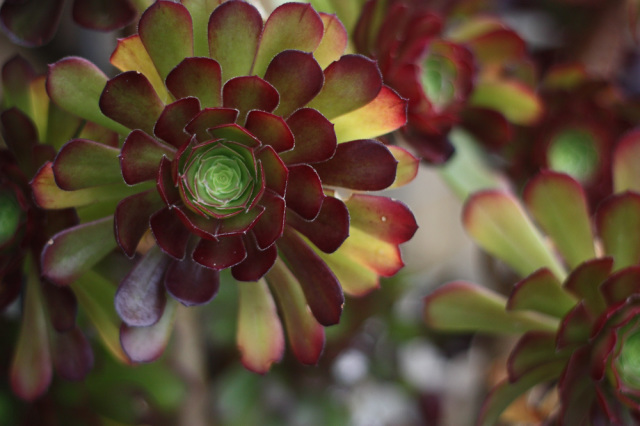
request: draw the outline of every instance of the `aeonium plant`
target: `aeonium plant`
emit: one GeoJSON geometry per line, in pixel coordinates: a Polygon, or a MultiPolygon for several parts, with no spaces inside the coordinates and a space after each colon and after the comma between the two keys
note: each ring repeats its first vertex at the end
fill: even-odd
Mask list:
{"type": "Polygon", "coordinates": [[[634,232],[640,225],[640,197],[636,167],[640,146],[640,138],[637,130],[621,141],[614,156],[614,184],[617,192],[600,204],[592,222],[585,193],[578,182],[566,174],[545,170],[528,182],[524,192],[524,205],[510,193],[492,190],[476,193],[467,201],[463,218],[467,232],[490,254],[504,261],[524,278],[514,286],[508,298],[473,283],[455,282],[444,285],[426,298],[425,317],[428,325],[439,330],[455,332],[464,331],[522,335],[509,356],[507,367],[508,378],[494,388],[484,404],[478,424],[497,424],[501,414],[517,397],[538,384],[555,383],[558,391],[558,409],[553,412],[559,425],[600,424],[630,425],[640,419],[640,384],[638,304],[639,299],[640,249],[634,232]],[[546,238],[532,222],[527,211],[546,234],[546,238]]]}
{"type": "Polygon", "coordinates": [[[119,338],[131,361],[150,361],[161,355],[172,327],[177,301],[187,306],[207,304],[218,291],[221,271],[229,270],[237,283],[239,302],[237,341],[245,367],[263,373],[283,355],[284,337],[281,314],[293,352],[302,363],[314,364],[322,353],[325,326],[339,322],[344,302],[343,292],[359,296],[379,286],[379,277],[392,275],[403,265],[397,245],[411,238],[417,227],[413,216],[403,203],[361,191],[375,191],[408,182],[415,174],[418,160],[399,148],[388,148],[372,138],[394,130],[406,123],[406,102],[384,84],[374,61],[358,55],[342,55],[347,42],[346,32],[335,16],[317,13],[310,5],[291,3],[278,7],[264,23],[257,9],[244,1],[231,1],[209,6],[186,0],[181,3],[158,1],[142,14],[136,35],[120,40],[110,62],[123,72],[109,80],[92,64],[82,58],[66,58],[50,66],[47,86],[50,97],[62,108],[120,133],[123,143],[117,148],[87,139],[71,139],[53,160],[42,168],[32,184],[37,204],[49,209],[88,206],[94,218],[54,236],[41,255],[44,276],[64,286],[116,248],[140,260],[121,282],[114,301],[123,323],[119,338]]]}

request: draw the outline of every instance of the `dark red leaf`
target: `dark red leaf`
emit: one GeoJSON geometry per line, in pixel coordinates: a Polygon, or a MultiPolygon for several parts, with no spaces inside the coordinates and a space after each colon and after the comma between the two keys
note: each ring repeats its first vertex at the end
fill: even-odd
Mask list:
{"type": "Polygon", "coordinates": [[[220,285],[219,276],[219,272],[199,265],[190,258],[187,258],[181,261],[173,261],[169,266],[165,275],[165,286],[168,292],[176,299],[186,306],[202,305],[211,301],[216,294],[220,285]]]}
{"type": "Polygon", "coordinates": [[[317,111],[309,108],[304,108],[296,111],[288,118],[287,123],[294,136],[295,145],[293,149],[287,152],[283,152],[281,156],[285,163],[289,165],[305,163],[315,163],[329,160],[335,154],[337,146],[337,140],[333,124],[317,111]]]}
{"type": "Polygon", "coordinates": [[[190,140],[191,136],[185,130],[186,125],[200,112],[200,103],[198,99],[193,97],[186,97],[166,106],[160,115],[154,127],[154,134],[175,147],[179,148],[190,140]]]}
{"type": "Polygon", "coordinates": [[[165,253],[179,260],[183,259],[186,253],[186,249],[190,234],[181,221],[170,207],[165,207],[152,215],[149,222],[151,230],[158,245],[165,253]]]}
{"type": "Polygon", "coordinates": [[[277,259],[278,253],[275,245],[272,245],[268,248],[262,251],[256,246],[255,238],[251,235],[244,237],[244,244],[247,252],[247,256],[244,261],[232,267],[232,274],[234,278],[240,281],[256,281],[263,277],[273,265],[277,259]]]}
{"type": "Polygon", "coordinates": [[[150,190],[130,196],[120,201],[116,208],[114,216],[114,229],[117,241],[119,245],[125,253],[130,258],[134,256],[139,242],[150,226],[150,217],[158,210],[162,208],[162,202],[155,188],[150,190]]]}
{"type": "Polygon", "coordinates": [[[292,209],[303,218],[307,220],[312,220],[319,214],[324,198],[325,198],[321,181],[316,172],[311,166],[305,165],[298,165],[289,168],[289,176],[287,189],[285,198],[288,208],[292,209]]]}
{"type": "Polygon", "coordinates": [[[291,226],[309,239],[317,247],[325,253],[331,253],[337,250],[348,236],[350,222],[349,211],[343,202],[333,197],[325,197],[319,214],[314,220],[310,221],[304,219],[291,210],[287,210],[287,219],[286,223],[291,226]]]}
{"type": "Polygon", "coordinates": [[[247,256],[243,241],[242,235],[238,234],[235,235],[223,236],[215,240],[201,239],[194,251],[193,258],[199,264],[214,270],[222,270],[233,266],[244,260],[247,256]]]}

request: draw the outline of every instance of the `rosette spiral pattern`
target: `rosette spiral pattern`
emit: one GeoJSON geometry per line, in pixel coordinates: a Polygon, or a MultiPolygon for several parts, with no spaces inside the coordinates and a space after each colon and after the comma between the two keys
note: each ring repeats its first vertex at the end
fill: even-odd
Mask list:
{"type": "Polygon", "coordinates": [[[119,132],[124,140],[119,149],[85,139],[70,140],[33,182],[36,199],[42,205],[94,205],[100,217],[57,235],[42,255],[45,274],[57,283],[67,282],[117,246],[128,255],[142,257],[119,286],[115,305],[122,319],[121,342],[133,361],[150,360],[161,354],[176,306],[164,290],[186,306],[208,303],[218,291],[221,271],[229,269],[239,285],[238,342],[246,367],[263,373],[282,353],[284,337],[276,306],[280,309],[294,353],[303,363],[316,363],[323,345],[323,326],[338,323],[344,300],[342,291],[360,295],[378,286],[378,277],[392,275],[402,266],[398,245],[411,237],[416,229],[414,217],[402,203],[359,191],[378,191],[411,180],[417,161],[401,149],[390,149],[372,138],[396,129],[405,123],[405,101],[383,84],[376,63],[360,55],[341,55],[346,45],[346,32],[335,16],[319,14],[308,5],[292,3],[277,8],[264,23],[256,8],[242,1],[228,1],[210,8],[199,3],[158,1],[141,16],[138,34],[120,41],[110,61],[124,72],[109,80],[90,63],[79,58],[67,58],[50,67],[48,93],[63,108],[119,132]],[[84,259],[69,259],[69,249],[80,241],[86,243],[84,259]],[[335,193],[339,186],[356,192],[344,199],[335,193]],[[87,85],[80,91],[68,92],[79,79],[87,85]]]}

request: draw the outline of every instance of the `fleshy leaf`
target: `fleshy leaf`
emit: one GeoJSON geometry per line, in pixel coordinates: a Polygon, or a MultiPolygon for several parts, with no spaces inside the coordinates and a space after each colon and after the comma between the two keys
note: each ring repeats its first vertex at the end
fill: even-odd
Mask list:
{"type": "Polygon", "coordinates": [[[558,279],[563,279],[565,275],[564,269],[546,245],[541,234],[533,225],[518,201],[510,193],[494,190],[479,191],[470,197],[463,210],[463,221],[465,228],[470,235],[480,246],[491,254],[503,260],[521,275],[526,276],[543,266],[549,268],[558,279]]]}
{"type": "Polygon", "coordinates": [[[132,22],[137,16],[136,10],[129,0],[86,0],[84,1],[74,1],[73,5],[72,14],[74,21],[83,27],[103,31],[111,31],[122,28],[132,22]]]}
{"type": "Polygon", "coordinates": [[[37,269],[30,256],[26,262],[27,269],[26,290],[20,332],[10,370],[10,380],[12,389],[17,395],[26,400],[31,401],[35,399],[43,393],[49,385],[52,377],[51,358],[48,339],[47,324],[39,279],[36,273],[37,269]]]}
{"type": "Polygon", "coordinates": [[[363,296],[380,287],[379,275],[369,268],[345,255],[344,248],[346,243],[348,251],[348,238],[337,251],[333,253],[327,254],[318,249],[314,249],[318,255],[329,267],[333,272],[339,281],[344,292],[349,295],[357,297],[363,296]]]}
{"type": "Polygon", "coordinates": [[[41,256],[42,273],[48,279],[57,285],[68,285],[92,267],[117,246],[113,232],[113,217],[111,216],[89,223],[78,225],[60,232],[46,243],[41,256]]]}
{"type": "Polygon", "coordinates": [[[14,43],[27,47],[34,47],[43,45],[49,42],[53,37],[59,25],[63,8],[64,0],[55,0],[44,2],[36,0],[29,0],[25,1],[5,1],[0,8],[0,22],[1,26],[4,31],[14,43]]]}
{"type": "Polygon", "coordinates": [[[328,196],[324,198],[319,214],[315,219],[310,221],[304,219],[290,209],[287,213],[287,225],[291,226],[306,237],[317,247],[325,253],[333,253],[338,249],[349,235],[349,211],[343,202],[336,198],[328,196]]]}
{"type": "Polygon", "coordinates": [[[611,275],[599,288],[606,301],[608,306],[613,306],[624,301],[629,297],[640,292],[640,266],[631,266],[611,275]]]}
{"type": "Polygon", "coordinates": [[[62,287],[56,286],[46,281],[43,281],[41,287],[48,312],[49,321],[56,332],[66,332],[71,330],[76,326],[75,322],[77,313],[77,302],[73,292],[69,287],[62,287]]]}
{"type": "Polygon", "coordinates": [[[313,52],[319,45],[323,35],[323,21],[310,4],[294,3],[287,3],[278,7],[271,13],[264,26],[252,70],[252,74],[263,76],[269,64],[276,54],[285,50],[298,50],[306,52],[313,52]]]}
{"type": "Polygon", "coordinates": [[[559,281],[547,268],[542,268],[522,280],[515,285],[508,300],[507,307],[508,310],[528,310],[535,311],[561,318],[575,305],[576,300],[563,290],[559,281]]]}
{"type": "Polygon", "coordinates": [[[242,363],[249,370],[262,374],[268,372],[272,363],[280,360],[284,351],[284,337],[283,332],[274,301],[264,280],[256,282],[238,282],[239,296],[239,302],[237,344],[242,356],[242,363]]]}
{"type": "Polygon", "coordinates": [[[167,1],[158,1],[146,10],[141,17],[138,26],[139,35],[161,78],[165,79],[171,70],[185,58],[193,56],[193,33],[191,16],[186,8],[180,4],[167,1]]]}
{"type": "Polygon", "coordinates": [[[325,83],[319,94],[307,105],[321,112],[326,118],[330,120],[363,107],[375,100],[383,86],[382,77],[375,61],[360,55],[345,55],[325,69],[325,83]]]}
{"type": "Polygon", "coordinates": [[[344,26],[340,20],[336,15],[332,15],[325,13],[319,13],[324,25],[324,32],[322,40],[314,52],[314,56],[323,70],[327,66],[341,57],[347,47],[348,39],[348,35],[344,26]]]}
{"type": "Polygon", "coordinates": [[[283,198],[271,191],[265,191],[259,203],[265,208],[264,212],[256,222],[252,230],[256,238],[256,242],[259,249],[265,249],[273,244],[282,234],[283,229],[285,225],[285,214],[286,204],[283,198]]]}
{"type": "Polygon", "coordinates": [[[148,180],[154,179],[157,177],[159,165],[163,156],[174,157],[174,151],[170,147],[159,142],[141,130],[135,130],[127,136],[124,142],[119,155],[120,161],[121,174],[127,184],[132,185],[148,180]]]}
{"type": "Polygon", "coordinates": [[[63,109],[73,114],[125,135],[128,131],[125,127],[105,116],[100,109],[99,100],[107,81],[106,75],[90,62],[82,58],[76,57],[69,57],[50,65],[47,80],[47,91],[52,100],[63,109]]]}
{"type": "Polygon", "coordinates": [[[168,75],[166,79],[166,86],[177,99],[189,97],[194,97],[198,99],[202,107],[219,107],[221,104],[222,89],[221,76],[221,70],[220,65],[216,61],[209,58],[195,57],[191,57],[185,59],[172,70],[168,75]]]}
{"type": "Polygon", "coordinates": [[[336,136],[333,128],[333,124],[329,121],[316,110],[308,108],[301,108],[296,111],[287,119],[287,123],[294,137],[295,143],[292,150],[281,153],[281,157],[286,164],[314,163],[329,160],[335,154],[337,146],[336,136]]]}
{"type": "Polygon", "coordinates": [[[303,164],[289,168],[289,180],[285,197],[287,208],[292,209],[306,220],[313,220],[319,213],[325,196],[323,191],[322,184],[318,175],[312,167],[308,165],[303,164]]]}
{"type": "Polygon", "coordinates": [[[332,325],[339,322],[344,302],[344,297],[338,281],[334,274],[322,260],[302,239],[296,232],[285,227],[285,231],[282,238],[277,242],[278,248],[289,268],[298,280],[304,292],[307,303],[319,323],[326,326],[332,325]]]}
{"type": "Polygon", "coordinates": [[[640,192],[640,170],[637,166],[640,162],[640,130],[634,130],[623,136],[616,146],[613,157],[613,172],[614,188],[615,192],[632,191],[640,192]]]}
{"type": "Polygon", "coordinates": [[[586,197],[580,184],[568,175],[550,171],[543,171],[530,181],[526,186],[523,197],[528,208],[535,219],[554,242],[572,269],[584,261],[595,257],[590,217],[588,210],[586,197]]]}
{"type": "Polygon", "coordinates": [[[564,285],[567,290],[583,300],[585,304],[594,314],[598,314],[604,311],[606,305],[603,299],[600,287],[611,272],[613,265],[613,258],[596,258],[583,263],[573,270],[565,281],[564,285]]]}
{"type": "Polygon", "coordinates": [[[270,272],[266,275],[266,279],[275,297],[277,304],[282,315],[289,342],[296,357],[303,364],[312,365],[316,364],[322,352],[324,345],[324,329],[316,320],[308,309],[304,294],[296,278],[281,260],[277,260],[270,272]]]}
{"type": "Polygon", "coordinates": [[[248,2],[226,2],[217,7],[211,15],[208,25],[209,55],[220,64],[222,71],[222,79],[223,83],[234,77],[250,74],[259,43],[263,22],[259,11],[248,2]]]}
{"type": "Polygon", "coordinates": [[[167,269],[164,280],[165,286],[168,292],[176,299],[186,306],[190,306],[206,304],[213,299],[217,292],[219,287],[219,272],[201,266],[189,258],[179,261],[173,261],[167,269]]]}
{"type": "Polygon", "coordinates": [[[39,140],[37,130],[28,116],[15,107],[2,112],[0,115],[2,135],[5,141],[7,146],[15,156],[20,168],[27,173],[33,173],[32,150],[39,140]]]}
{"type": "Polygon", "coordinates": [[[247,254],[247,257],[241,262],[233,267],[231,271],[233,278],[239,281],[256,281],[261,279],[271,268],[278,257],[278,253],[275,245],[272,245],[263,250],[259,249],[253,235],[249,234],[243,239],[247,254]]]}
{"type": "Polygon", "coordinates": [[[636,237],[640,231],[640,195],[632,192],[626,192],[608,198],[599,206],[596,217],[597,228],[603,244],[604,252],[614,258],[614,270],[618,270],[627,266],[637,264],[640,259],[640,240],[636,237]]]}
{"type": "Polygon", "coordinates": [[[501,334],[519,334],[534,330],[556,332],[556,324],[548,318],[529,312],[514,312],[505,310],[507,300],[502,296],[489,290],[469,282],[457,281],[445,285],[437,289],[425,298],[425,318],[427,325],[438,330],[450,332],[481,332],[501,334]]]}
{"type": "Polygon", "coordinates": [[[202,239],[197,245],[193,254],[193,259],[201,265],[214,270],[222,270],[233,266],[244,260],[247,256],[241,235],[232,235],[221,237],[217,240],[202,239]]]}
{"type": "Polygon", "coordinates": [[[52,358],[55,369],[58,375],[66,380],[78,381],[84,379],[93,367],[94,359],[93,352],[88,340],[77,326],[73,329],[63,333],[56,333],[51,335],[52,347],[52,358]]]}
{"type": "Polygon", "coordinates": [[[236,109],[239,111],[238,120],[242,124],[245,120],[246,116],[249,111],[256,109],[271,113],[278,105],[279,101],[279,96],[278,92],[271,84],[264,80],[255,76],[243,76],[236,77],[226,82],[223,88],[223,107],[236,109]]]}
{"type": "Polygon", "coordinates": [[[374,271],[379,275],[387,277],[391,276],[398,272],[404,265],[402,260],[400,251],[397,244],[386,242],[367,232],[355,227],[351,227],[350,234],[343,244],[340,249],[341,254],[350,258],[374,271]]]}
{"type": "Polygon", "coordinates": [[[119,149],[110,147],[103,144],[83,139],[73,139],[63,146],[52,165],[56,182],[61,189],[69,191],[122,182],[122,176],[118,159],[119,149]]]}
{"type": "Polygon", "coordinates": [[[516,124],[527,125],[534,124],[541,116],[543,112],[543,106],[539,97],[527,86],[517,81],[501,80],[503,81],[486,81],[481,83],[476,86],[471,96],[470,101],[472,105],[493,109],[497,110],[506,116],[508,120],[516,124]]]}
{"type": "Polygon", "coordinates": [[[123,250],[128,257],[133,257],[137,247],[144,234],[149,230],[149,219],[154,212],[162,208],[162,201],[154,188],[150,190],[125,198],[119,202],[116,208],[114,216],[114,231],[118,244],[123,250]]]}
{"type": "Polygon", "coordinates": [[[183,224],[179,217],[172,211],[170,207],[165,207],[152,215],[149,220],[149,224],[154,237],[159,247],[167,254],[174,258],[179,260],[183,259],[185,255],[190,234],[183,224]]]}
{"type": "Polygon", "coordinates": [[[115,303],[116,311],[126,324],[136,327],[144,327],[152,325],[159,321],[165,309],[166,299],[164,286],[162,284],[166,266],[169,258],[154,245],[145,255],[130,271],[120,284],[115,296],[115,303]]]}
{"type": "Polygon", "coordinates": [[[383,86],[376,98],[364,106],[333,119],[332,121],[335,126],[335,132],[339,143],[352,140],[378,137],[398,129],[406,124],[407,120],[406,111],[408,102],[387,86],[383,86]]]}
{"type": "Polygon", "coordinates": [[[567,347],[574,347],[580,345],[582,345],[588,341],[591,329],[591,324],[592,318],[586,309],[584,303],[580,302],[565,316],[557,333],[556,338],[556,346],[559,351],[567,347]]]}
{"type": "Polygon", "coordinates": [[[200,112],[200,103],[197,98],[189,97],[180,99],[166,106],[158,118],[154,128],[155,135],[177,148],[179,148],[186,143],[190,141],[191,135],[185,132],[185,128],[190,121],[200,112]]]}
{"type": "Polygon", "coordinates": [[[289,172],[282,160],[270,146],[266,146],[259,150],[257,157],[264,170],[265,174],[266,188],[270,189],[282,197],[285,195],[289,172]]]}
{"type": "Polygon", "coordinates": [[[153,325],[146,327],[133,327],[123,323],[120,330],[120,340],[123,350],[131,361],[135,363],[153,362],[160,357],[168,343],[176,319],[177,303],[172,299],[168,299],[167,303],[161,318],[153,325]]]}
{"type": "Polygon", "coordinates": [[[405,149],[394,145],[388,145],[387,148],[395,158],[398,163],[396,173],[396,177],[393,184],[387,189],[391,189],[401,187],[411,182],[417,175],[419,168],[420,160],[405,149]]]}
{"type": "Polygon", "coordinates": [[[407,206],[400,202],[386,197],[382,197],[364,194],[353,194],[346,202],[351,219],[351,226],[357,228],[378,239],[395,244],[399,244],[408,241],[414,234],[418,228],[414,216],[407,206]]]}
{"type": "Polygon", "coordinates": [[[265,145],[269,145],[277,152],[290,150],[294,145],[294,137],[286,122],[280,117],[276,115],[262,111],[257,110],[253,110],[248,113],[245,128],[250,132],[265,145]]]}
{"type": "Polygon", "coordinates": [[[516,345],[510,354],[507,365],[510,382],[517,382],[525,374],[534,369],[543,365],[557,360],[558,353],[556,353],[555,336],[551,333],[532,331],[523,335],[518,341],[516,345]]]}

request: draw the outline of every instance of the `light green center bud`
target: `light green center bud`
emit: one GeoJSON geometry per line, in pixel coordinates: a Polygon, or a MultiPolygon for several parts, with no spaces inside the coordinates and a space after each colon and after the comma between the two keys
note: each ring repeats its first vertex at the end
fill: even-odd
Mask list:
{"type": "Polygon", "coordinates": [[[22,212],[13,194],[6,192],[0,192],[0,244],[3,244],[10,240],[16,232],[19,226],[22,212]]]}
{"type": "Polygon", "coordinates": [[[594,137],[588,130],[575,128],[565,130],[559,133],[554,137],[549,146],[547,156],[547,160],[550,168],[557,171],[567,173],[576,179],[581,182],[588,182],[597,171],[599,155],[594,137]]]}
{"type": "Polygon", "coordinates": [[[636,331],[635,333],[628,335],[626,339],[622,344],[621,351],[617,362],[618,371],[622,379],[629,385],[637,387],[640,387],[640,331],[636,331]]]}
{"type": "Polygon", "coordinates": [[[226,156],[218,155],[207,159],[201,163],[195,179],[197,195],[203,200],[214,200],[222,206],[239,198],[243,193],[251,179],[248,171],[246,167],[239,158],[230,158],[226,156]]]}
{"type": "Polygon", "coordinates": [[[427,97],[434,107],[438,109],[443,109],[451,102],[455,94],[455,88],[454,84],[456,73],[456,69],[454,63],[449,59],[440,55],[433,54],[428,56],[423,65],[423,70],[421,78],[423,89],[427,97]]]}

